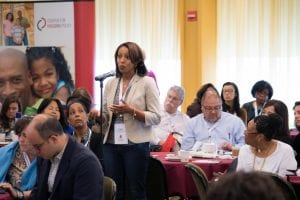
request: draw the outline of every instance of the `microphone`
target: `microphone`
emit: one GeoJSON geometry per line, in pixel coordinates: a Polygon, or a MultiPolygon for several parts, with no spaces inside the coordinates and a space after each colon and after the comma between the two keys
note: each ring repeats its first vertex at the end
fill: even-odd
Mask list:
{"type": "Polygon", "coordinates": [[[117,75],[116,74],[116,73],[113,69],[112,71],[99,75],[95,77],[95,81],[102,81],[107,78],[113,76],[117,75]]]}

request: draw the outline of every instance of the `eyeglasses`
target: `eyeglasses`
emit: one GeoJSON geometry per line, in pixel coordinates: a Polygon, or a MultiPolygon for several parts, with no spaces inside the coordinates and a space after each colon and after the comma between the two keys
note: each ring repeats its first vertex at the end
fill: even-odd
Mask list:
{"type": "Polygon", "coordinates": [[[234,93],[234,90],[223,90],[223,93],[227,93],[231,94],[234,93]]]}
{"type": "Polygon", "coordinates": [[[222,106],[220,105],[216,106],[203,106],[203,107],[205,110],[206,111],[210,112],[215,111],[219,111],[220,110],[222,106]]]}
{"type": "Polygon", "coordinates": [[[261,91],[257,91],[256,93],[261,96],[269,96],[269,92],[267,91],[263,91],[265,90],[261,91]]]}
{"type": "Polygon", "coordinates": [[[250,132],[246,130],[245,129],[245,134],[252,134],[250,135],[258,134],[258,132],[250,132]]]}
{"type": "Polygon", "coordinates": [[[46,142],[43,142],[39,144],[32,144],[32,145],[34,148],[35,149],[38,151],[40,151],[42,147],[45,143],[46,142]]]}

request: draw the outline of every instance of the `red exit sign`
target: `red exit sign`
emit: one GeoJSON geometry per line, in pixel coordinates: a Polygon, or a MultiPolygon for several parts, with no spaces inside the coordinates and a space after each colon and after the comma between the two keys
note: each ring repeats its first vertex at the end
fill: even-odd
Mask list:
{"type": "Polygon", "coordinates": [[[197,21],[197,11],[195,10],[189,10],[191,11],[187,11],[187,16],[186,14],[187,20],[187,21],[191,21],[189,22],[193,21],[197,21]]]}

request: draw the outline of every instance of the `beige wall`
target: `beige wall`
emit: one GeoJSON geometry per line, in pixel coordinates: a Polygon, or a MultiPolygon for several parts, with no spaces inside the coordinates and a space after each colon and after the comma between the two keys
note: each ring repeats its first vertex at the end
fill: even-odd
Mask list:
{"type": "Polygon", "coordinates": [[[217,0],[179,0],[179,9],[181,32],[181,49],[182,71],[182,85],[186,90],[186,99],[182,106],[182,111],[185,112],[187,107],[194,99],[197,91],[203,83],[210,82],[215,83],[216,48],[216,34],[217,28],[216,26],[217,0]],[[197,10],[197,21],[187,21],[187,11],[197,10]]]}

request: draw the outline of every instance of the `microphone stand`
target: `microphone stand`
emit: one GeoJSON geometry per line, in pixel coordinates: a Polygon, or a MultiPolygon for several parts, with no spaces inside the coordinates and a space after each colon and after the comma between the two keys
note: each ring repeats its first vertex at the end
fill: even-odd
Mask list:
{"type": "Polygon", "coordinates": [[[102,166],[103,170],[104,170],[103,152],[103,123],[104,125],[103,120],[104,122],[103,117],[103,113],[102,115],[103,111],[103,83],[104,79],[101,79],[97,81],[101,82],[100,83],[100,117],[99,117],[100,119],[98,123],[99,123],[100,127],[100,135],[101,139],[100,143],[101,147],[100,153],[101,155],[100,154],[101,159],[100,157],[100,162],[102,166]]]}
{"type": "Polygon", "coordinates": [[[103,83],[104,79],[101,79],[100,82],[100,118],[101,116],[100,121],[100,131],[103,136],[103,115],[102,117],[103,109],[103,83]]]}

